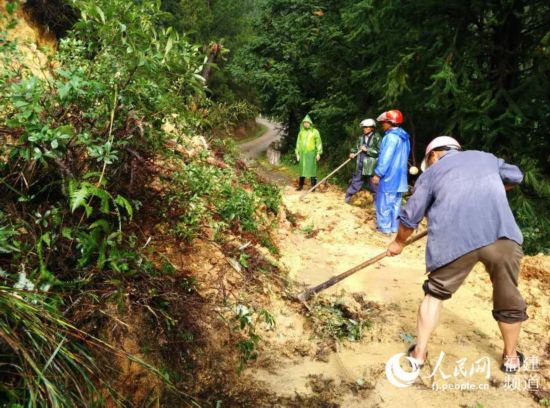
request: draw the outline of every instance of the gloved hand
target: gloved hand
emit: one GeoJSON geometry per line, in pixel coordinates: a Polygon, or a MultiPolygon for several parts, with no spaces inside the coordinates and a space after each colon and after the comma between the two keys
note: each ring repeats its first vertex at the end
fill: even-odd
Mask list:
{"type": "Polygon", "coordinates": [[[296,155],[296,159],[299,163],[300,159],[300,156],[298,155],[296,155]]]}
{"type": "Polygon", "coordinates": [[[367,152],[368,150],[369,149],[365,146],[363,145],[362,144],[361,149],[363,152],[367,152]]]}
{"type": "Polygon", "coordinates": [[[321,156],[318,154],[317,153],[316,160],[319,161],[321,156]]]}

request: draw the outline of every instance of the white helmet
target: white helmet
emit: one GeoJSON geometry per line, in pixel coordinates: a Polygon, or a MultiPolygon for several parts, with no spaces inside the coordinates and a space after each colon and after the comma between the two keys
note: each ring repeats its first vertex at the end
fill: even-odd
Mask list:
{"type": "Polygon", "coordinates": [[[435,149],[443,147],[448,147],[454,149],[460,150],[461,146],[457,140],[449,136],[439,136],[432,140],[428,145],[425,152],[425,156],[421,164],[422,171],[425,171],[427,167],[427,159],[430,152],[435,149]]]}
{"type": "Polygon", "coordinates": [[[361,121],[360,126],[361,128],[368,127],[376,127],[376,122],[372,119],[368,118],[370,119],[363,119],[365,120],[361,121]]]}

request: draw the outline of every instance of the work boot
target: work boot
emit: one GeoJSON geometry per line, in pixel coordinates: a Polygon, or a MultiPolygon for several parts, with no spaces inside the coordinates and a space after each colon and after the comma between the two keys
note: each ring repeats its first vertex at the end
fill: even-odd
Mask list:
{"type": "Polygon", "coordinates": [[[299,180],[299,184],[296,190],[296,191],[300,191],[303,190],[304,185],[305,181],[305,177],[300,177],[299,180]]]}
{"type": "MultiPolygon", "coordinates": [[[[312,177],[311,180],[311,185],[312,187],[316,185],[317,183],[317,179],[316,177],[312,177]]],[[[314,189],[313,192],[316,192],[316,189],[314,189]]]]}

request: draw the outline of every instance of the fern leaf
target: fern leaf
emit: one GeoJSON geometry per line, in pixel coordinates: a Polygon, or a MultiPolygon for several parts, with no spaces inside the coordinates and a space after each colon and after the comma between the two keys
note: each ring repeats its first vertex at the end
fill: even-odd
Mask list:
{"type": "MultiPolygon", "coordinates": [[[[71,182],[69,185],[70,197],[70,201],[71,211],[74,212],[77,208],[81,207],[88,207],[86,200],[90,197],[91,193],[87,184],[88,183],[82,183],[77,189],[76,185],[71,186],[71,182]]],[[[88,209],[86,212],[88,213],[88,209]]]]}
{"type": "Polygon", "coordinates": [[[122,196],[118,195],[115,200],[115,203],[121,207],[123,207],[131,218],[133,217],[133,208],[129,201],[125,198],[122,196]]]}
{"type": "Polygon", "coordinates": [[[112,197],[107,191],[92,185],[91,186],[91,192],[94,197],[96,197],[100,199],[100,211],[104,214],[108,214],[110,211],[110,203],[112,199],[112,197]]]}

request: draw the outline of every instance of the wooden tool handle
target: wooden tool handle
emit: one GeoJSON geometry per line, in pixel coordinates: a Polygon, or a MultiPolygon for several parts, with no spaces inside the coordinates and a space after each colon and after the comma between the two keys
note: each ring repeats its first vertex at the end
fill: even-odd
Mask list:
{"type": "MultiPolygon", "coordinates": [[[[387,256],[387,252],[385,251],[376,256],[367,260],[364,262],[340,274],[335,276],[324,282],[314,287],[307,289],[296,298],[302,302],[304,302],[313,295],[332,286],[353,274],[381,260],[387,256]]],[[[425,230],[408,239],[404,246],[407,246],[421,239],[427,235],[427,230],[425,230]]]]}
{"type": "MultiPolygon", "coordinates": [[[[329,174],[315,185],[311,187],[308,191],[304,192],[299,198],[299,200],[302,200],[307,194],[311,193],[311,192],[325,181],[352,160],[352,158],[349,158],[329,174]]],[[[361,152],[359,151],[357,152],[356,152],[353,158],[354,158],[361,152]]]]}

